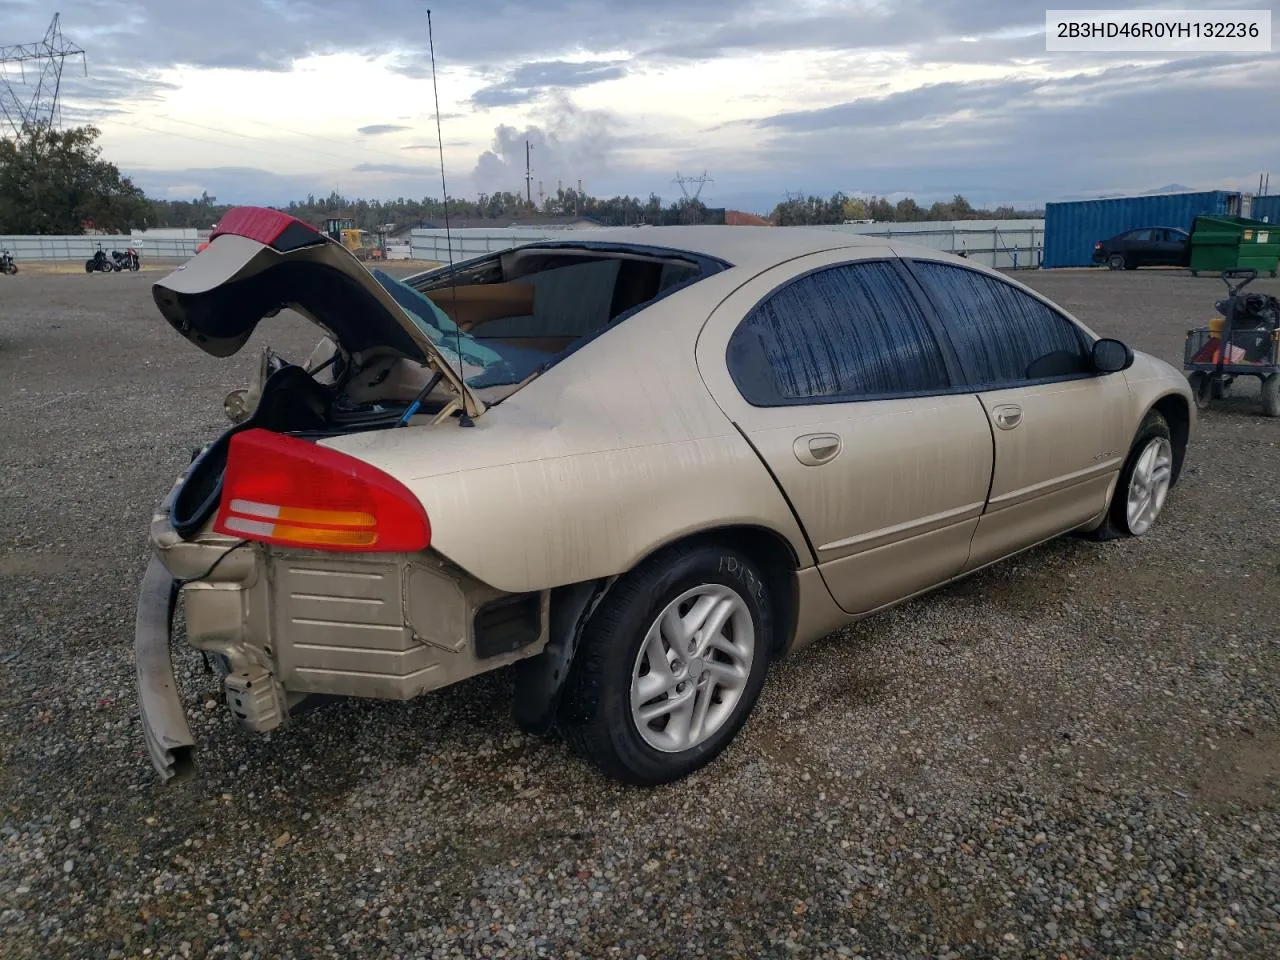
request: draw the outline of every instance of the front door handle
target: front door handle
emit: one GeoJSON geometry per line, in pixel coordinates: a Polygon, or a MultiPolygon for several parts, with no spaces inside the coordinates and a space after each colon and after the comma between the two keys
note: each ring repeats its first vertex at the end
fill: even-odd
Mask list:
{"type": "Polygon", "coordinates": [[[996,426],[1004,430],[1012,430],[1022,422],[1023,414],[1022,408],[1015,404],[1002,404],[993,409],[993,418],[996,426]]]}
{"type": "Polygon", "coordinates": [[[797,438],[793,447],[795,455],[800,462],[808,466],[817,466],[831,461],[839,454],[842,448],[842,442],[840,436],[833,434],[811,434],[797,438]]]}

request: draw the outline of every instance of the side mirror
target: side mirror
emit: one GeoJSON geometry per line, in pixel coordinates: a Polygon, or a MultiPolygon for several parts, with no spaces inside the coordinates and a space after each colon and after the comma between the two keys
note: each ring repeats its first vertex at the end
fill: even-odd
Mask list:
{"type": "Polygon", "coordinates": [[[1092,348],[1092,361],[1096,371],[1105,374],[1120,372],[1129,368],[1134,361],[1134,353],[1128,345],[1116,339],[1103,338],[1096,341],[1092,348]]]}

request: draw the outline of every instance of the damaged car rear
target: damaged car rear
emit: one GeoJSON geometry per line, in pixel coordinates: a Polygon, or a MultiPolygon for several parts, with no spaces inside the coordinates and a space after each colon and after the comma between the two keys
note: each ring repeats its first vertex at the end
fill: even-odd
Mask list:
{"type": "MultiPolygon", "coordinates": [[[[554,626],[560,629],[556,646],[526,678],[516,709],[524,727],[546,730],[554,720],[571,644],[607,576],[564,581],[564,569],[512,558],[546,523],[523,520],[511,464],[579,453],[550,408],[510,407],[498,424],[489,411],[630,314],[727,266],[710,258],[630,244],[556,245],[500,254],[402,282],[359,263],[344,247],[292,217],[267,209],[235,208],[222,219],[205,250],[153,287],[161,315],[186,339],[217,358],[238,353],[262,320],[289,308],[315,323],[324,337],[311,356],[294,363],[264,348],[256,384],[229,392],[223,405],[231,426],[198,453],[154,514],[150,534],[153,556],[144,578],[135,630],[142,723],[153,764],[164,779],[190,771],[194,744],[173,679],[168,645],[176,599],[184,599],[189,643],[218,663],[231,715],[247,731],[266,732],[284,723],[300,702],[315,694],[403,700],[545,652],[554,626]]],[[[595,427],[614,432],[618,421],[602,420],[595,427]]]]}

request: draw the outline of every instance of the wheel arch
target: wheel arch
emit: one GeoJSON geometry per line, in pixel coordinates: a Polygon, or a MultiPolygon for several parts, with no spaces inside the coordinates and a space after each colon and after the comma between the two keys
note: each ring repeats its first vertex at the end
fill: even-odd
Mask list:
{"type": "Polygon", "coordinates": [[[1156,412],[1162,415],[1169,427],[1171,441],[1173,448],[1174,460],[1171,485],[1176,484],[1180,476],[1190,439],[1191,419],[1190,407],[1185,398],[1177,393],[1169,393],[1159,398],[1153,403],[1148,412],[1156,412]]]}
{"type": "Polygon", "coordinates": [[[795,575],[802,565],[794,545],[783,533],[764,525],[744,523],[726,523],[676,535],[655,545],[633,565],[633,569],[668,550],[711,543],[724,545],[741,551],[763,568],[774,607],[775,633],[770,653],[776,655],[786,649],[797,622],[798,612],[798,592],[795,575]]]}
{"type": "Polygon", "coordinates": [[[776,656],[787,648],[798,618],[798,593],[795,574],[802,564],[794,546],[782,533],[765,526],[754,524],[723,524],[678,536],[652,549],[639,563],[644,562],[668,549],[708,544],[720,544],[741,551],[763,568],[774,609],[774,635],[771,646],[771,655],[776,656]]]}
{"type": "MultiPolygon", "coordinates": [[[[576,655],[583,628],[621,575],[560,586],[549,591],[549,641],[542,654],[516,663],[516,688],[513,710],[517,724],[528,732],[543,733],[553,725],[561,697],[576,655]]],[[[787,536],[767,527],[750,524],[725,524],[680,535],[652,547],[631,570],[667,551],[707,544],[720,544],[742,552],[762,567],[774,609],[774,634],[769,652],[776,657],[788,649],[799,617],[799,592],[795,575],[801,562],[787,536]]]]}

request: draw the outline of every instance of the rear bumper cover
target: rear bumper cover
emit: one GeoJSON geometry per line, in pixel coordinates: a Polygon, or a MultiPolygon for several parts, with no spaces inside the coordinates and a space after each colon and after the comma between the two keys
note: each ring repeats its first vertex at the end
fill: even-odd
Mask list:
{"type": "Polygon", "coordinates": [[[159,560],[153,557],[150,561],[143,579],[136,613],[135,650],[139,705],[143,732],[153,766],[164,781],[189,774],[192,768],[192,755],[195,745],[177,689],[170,651],[172,619],[177,595],[177,582],[159,560]]]}

